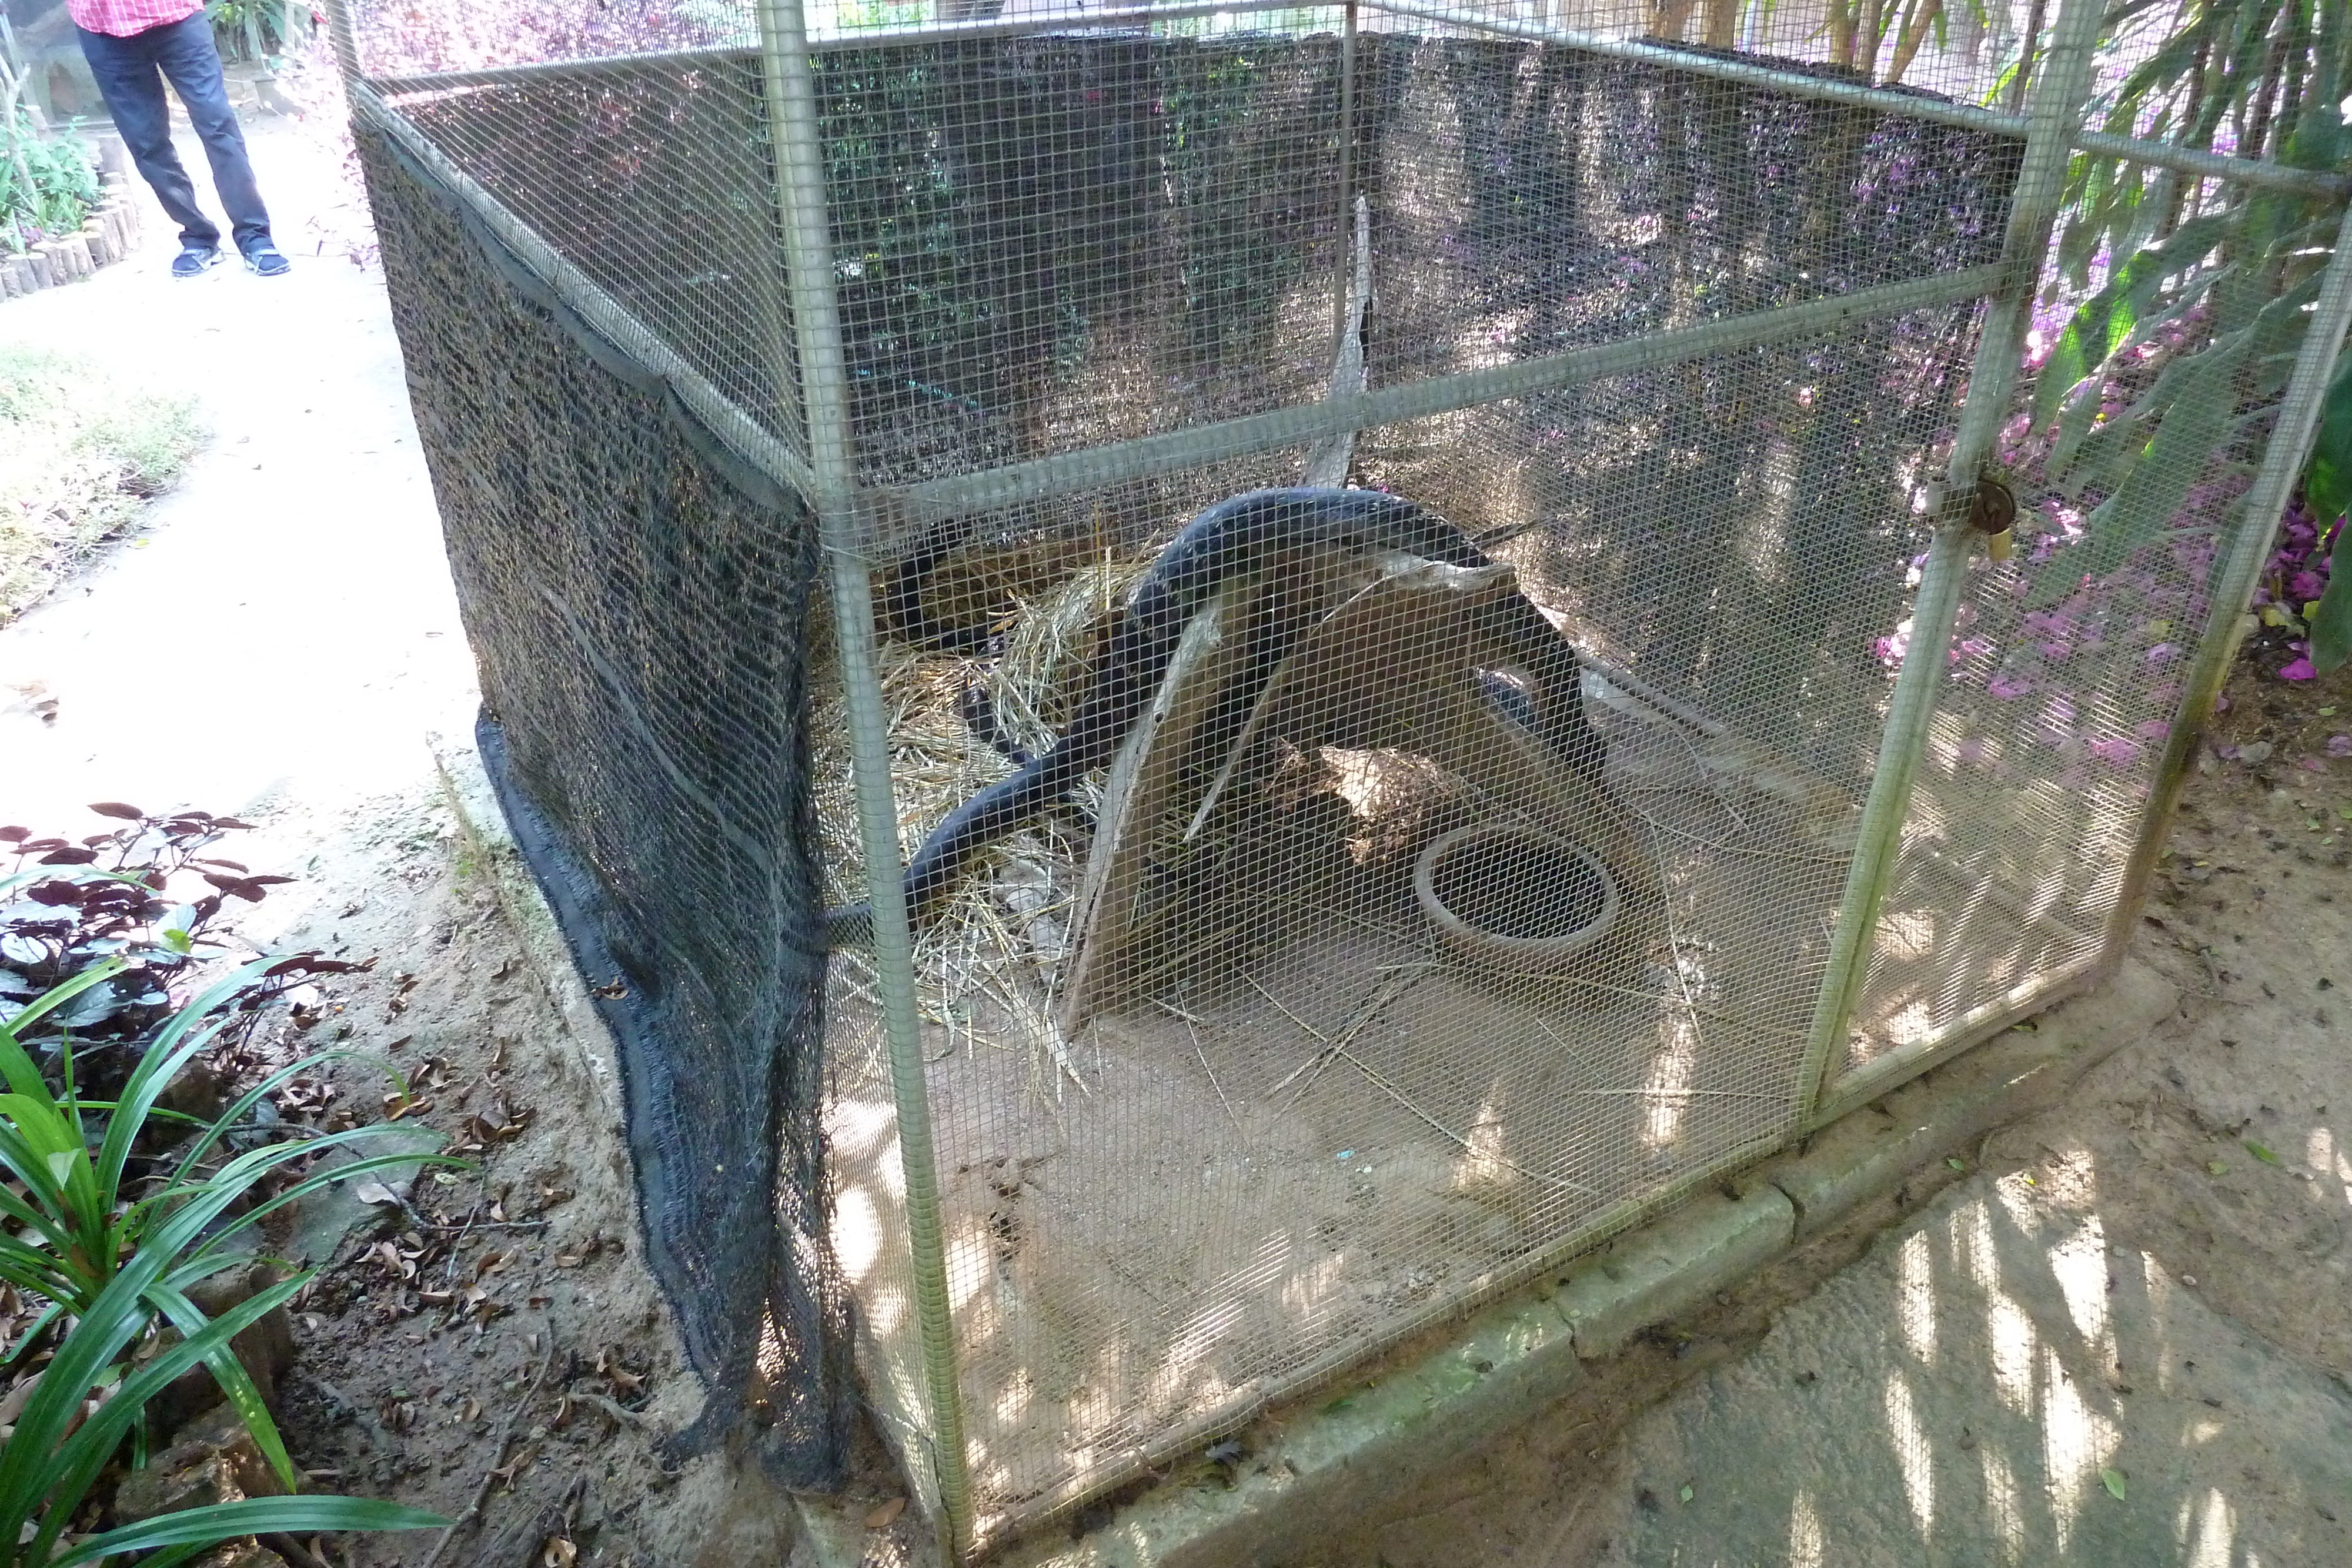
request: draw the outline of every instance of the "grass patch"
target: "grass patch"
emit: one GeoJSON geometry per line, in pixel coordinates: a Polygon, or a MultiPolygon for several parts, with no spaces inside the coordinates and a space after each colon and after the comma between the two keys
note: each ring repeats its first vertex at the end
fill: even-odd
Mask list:
{"type": "Polygon", "coordinates": [[[5,624],[42,598],[65,575],[134,522],[144,502],[174,482],[201,441],[193,400],[128,389],[84,361],[42,350],[0,345],[0,624],[5,624]]]}

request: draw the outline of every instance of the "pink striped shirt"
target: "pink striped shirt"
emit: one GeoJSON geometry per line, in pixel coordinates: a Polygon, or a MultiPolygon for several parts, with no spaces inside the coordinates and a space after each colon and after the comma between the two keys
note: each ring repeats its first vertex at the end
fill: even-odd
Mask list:
{"type": "Polygon", "coordinates": [[[125,38],[163,25],[178,22],[205,9],[204,0],[68,0],[68,10],[74,23],[89,31],[125,38]]]}

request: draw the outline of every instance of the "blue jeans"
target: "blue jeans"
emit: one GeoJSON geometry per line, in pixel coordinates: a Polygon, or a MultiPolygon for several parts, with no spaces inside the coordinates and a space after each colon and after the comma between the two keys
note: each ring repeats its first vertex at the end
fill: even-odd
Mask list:
{"type": "Polygon", "coordinates": [[[169,109],[162,83],[168,77],[206,151],[214,180],[240,251],[270,241],[270,221],[258,192],[240,127],[231,107],[209,17],[202,12],[123,38],[78,28],[81,48],[126,147],[166,212],[179,225],[184,246],[217,246],[220,230],[197,204],[195,190],[171,141],[169,109]]]}

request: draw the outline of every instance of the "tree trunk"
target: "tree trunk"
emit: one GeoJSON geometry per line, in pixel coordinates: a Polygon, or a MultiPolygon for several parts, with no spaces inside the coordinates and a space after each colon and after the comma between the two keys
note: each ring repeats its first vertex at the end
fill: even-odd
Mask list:
{"type": "Polygon", "coordinates": [[[1943,8],[1943,0],[1927,0],[1902,30],[1885,79],[1887,85],[1900,83],[1908,67],[1912,62],[1943,8]]]}
{"type": "Polygon", "coordinates": [[[1850,6],[1850,0],[1830,0],[1827,26],[1830,38],[1830,59],[1832,64],[1850,67],[1854,63],[1854,45],[1855,21],[1850,6]]]}
{"type": "Polygon", "coordinates": [[[2037,45],[2044,20],[2045,0],[2031,0],[2026,27],[2020,43],[2020,59],[2011,83],[2006,108],[2012,114],[2021,113],[2032,69],[2035,60],[2037,45]]]}

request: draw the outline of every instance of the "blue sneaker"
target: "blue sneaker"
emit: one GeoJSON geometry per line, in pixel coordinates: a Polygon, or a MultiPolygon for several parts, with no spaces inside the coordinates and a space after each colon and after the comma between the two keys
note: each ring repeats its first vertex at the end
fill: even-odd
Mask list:
{"type": "Polygon", "coordinates": [[[215,246],[186,244],[170,266],[171,275],[176,278],[194,278],[218,264],[222,259],[219,248],[215,246]]]}
{"type": "Polygon", "coordinates": [[[246,265],[250,271],[264,277],[281,276],[290,270],[290,264],[271,241],[264,240],[244,246],[243,253],[246,265]]]}

